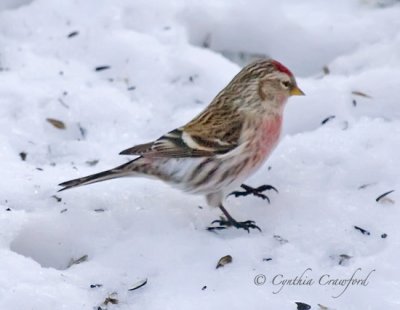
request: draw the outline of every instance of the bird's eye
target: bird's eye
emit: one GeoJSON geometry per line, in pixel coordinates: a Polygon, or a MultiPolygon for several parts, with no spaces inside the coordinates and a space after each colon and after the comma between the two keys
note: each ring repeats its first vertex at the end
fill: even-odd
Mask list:
{"type": "Polygon", "coordinates": [[[289,89],[290,83],[289,81],[288,81],[282,81],[281,83],[283,87],[287,89],[288,87],[289,89]]]}

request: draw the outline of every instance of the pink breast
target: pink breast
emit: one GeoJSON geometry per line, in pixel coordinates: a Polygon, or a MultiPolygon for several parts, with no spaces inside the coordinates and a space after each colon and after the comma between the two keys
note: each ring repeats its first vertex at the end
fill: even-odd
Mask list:
{"type": "Polygon", "coordinates": [[[255,160],[256,165],[263,162],[266,158],[273,150],[278,142],[280,136],[281,130],[282,118],[281,116],[277,116],[272,118],[270,117],[265,120],[262,124],[260,129],[260,133],[256,135],[256,138],[253,143],[256,150],[255,155],[254,162],[255,160]]]}

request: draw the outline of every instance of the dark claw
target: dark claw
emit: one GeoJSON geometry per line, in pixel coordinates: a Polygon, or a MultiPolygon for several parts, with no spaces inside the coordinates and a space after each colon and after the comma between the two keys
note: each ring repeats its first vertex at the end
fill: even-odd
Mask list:
{"type": "Polygon", "coordinates": [[[258,192],[241,191],[236,191],[232,192],[228,195],[234,195],[236,197],[244,196],[248,196],[248,195],[252,194],[263,199],[267,199],[268,201],[268,197],[265,195],[258,192]]]}
{"type": "Polygon", "coordinates": [[[270,198],[261,192],[268,190],[273,190],[277,192],[278,194],[278,190],[274,187],[270,185],[262,185],[256,188],[251,187],[245,184],[240,185],[245,190],[243,191],[235,191],[229,194],[228,196],[230,195],[234,195],[235,197],[246,196],[251,194],[255,196],[263,199],[268,201],[269,204],[270,202],[270,198]]]}
{"type": "Polygon", "coordinates": [[[232,226],[238,229],[243,229],[247,231],[249,233],[251,228],[252,229],[257,229],[261,232],[262,231],[256,224],[255,226],[255,222],[250,220],[241,222],[234,221],[230,221],[223,218],[219,219],[221,220],[215,220],[210,224],[217,224],[220,226],[212,227],[208,227],[207,230],[209,231],[222,230],[232,226]]]}
{"type": "Polygon", "coordinates": [[[211,222],[212,226],[214,224],[220,224],[225,221],[222,220],[215,220],[211,222]]]}
{"type": "Polygon", "coordinates": [[[257,188],[255,190],[259,192],[262,192],[266,190],[273,190],[277,193],[279,193],[277,189],[271,185],[262,185],[257,188]]]}
{"type": "Polygon", "coordinates": [[[219,226],[215,226],[217,227],[207,227],[208,232],[209,231],[212,231],[223,230],[227,228],[228,227],[219,226]]]}

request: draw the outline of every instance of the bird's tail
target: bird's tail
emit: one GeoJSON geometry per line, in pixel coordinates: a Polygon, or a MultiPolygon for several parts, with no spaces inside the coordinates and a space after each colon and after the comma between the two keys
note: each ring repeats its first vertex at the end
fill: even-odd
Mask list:
{"type": "Polygon", "coordinates": [[[91,175],[67,181],[58,185],[64,187],[58,191],[60,192],[72,188],[90,184],[107,180],[122,177],[128,176],[132,176],[136,174],[132,167],[132,163],[136,160],[134,160],[127,163],[112,169],[101,172],[91,175]]]}

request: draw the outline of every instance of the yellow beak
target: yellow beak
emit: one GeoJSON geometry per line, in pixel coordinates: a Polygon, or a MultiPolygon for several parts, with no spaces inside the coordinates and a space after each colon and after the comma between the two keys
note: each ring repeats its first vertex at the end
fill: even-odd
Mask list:
{"type": "Polygon", "coordinates": [[[296,86],[290,90],[290,95],[293,96],[304,96],[305,94],[301,89],[296,86]]]}

